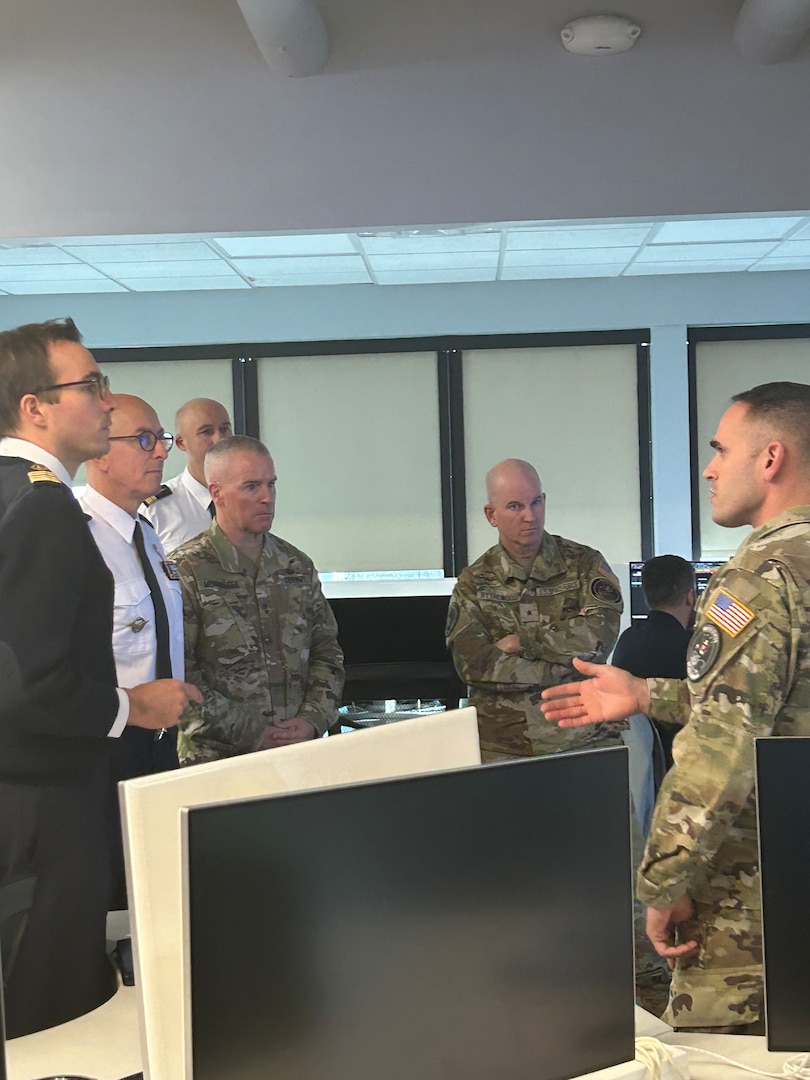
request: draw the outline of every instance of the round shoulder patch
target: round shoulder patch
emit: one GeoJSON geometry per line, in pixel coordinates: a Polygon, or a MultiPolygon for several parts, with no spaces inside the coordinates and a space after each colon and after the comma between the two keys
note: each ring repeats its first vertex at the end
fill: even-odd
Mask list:
{"type": "Polygon", "coordinates": [[[603,603],[613,605],[617,605],[621,603],[621,595],[619,590],[613,582],[607,577],[597,577],[591,582],[590,591],[594,598],[603,603]]]}
{"type": "Polygon", "coordinates": [[[690,643],[687,659],[687,676],[690,681],[695,681],[699,679],[711,669],[720,651],[721,639],[719,628],[711,623],[706,623],[694,633],[690,643]]]}
{"type": "Polygon", "coordinates": [[[458,622],[459,614],[458,606],[455,600],[451,599],[448,610],[445,632],[445,636],[449,637],[458,622]]]}

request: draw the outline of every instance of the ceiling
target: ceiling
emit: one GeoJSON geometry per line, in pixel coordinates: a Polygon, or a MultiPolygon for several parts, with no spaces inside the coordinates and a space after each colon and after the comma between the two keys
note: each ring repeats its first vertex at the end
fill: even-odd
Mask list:
{"type": "Polygon", "coordinates": [[[461,282],[810,269],[810,212],[803,214],[718,217],[656,221],[521,223],[459,227],[324,233],[211,236],[193,235],[72,238],[10,242],[0,245],[0,293],[15,295],[241,289],[348,284],[392,285],[461,282]]]}
{"type": "Polygon", "coordinates": [[[332,284],[388,285],[810,269],[810,144],[796,128],[797,103],[810,97],[810,42],[805,37],[783,63],[766,64],[741,55],[733,40],[742,0],[622,0],[620,12],[639,21],[643,35],[630,53],[604,57],[573,56],[562,48],[559,31],[569,20],[594,11],[577,0],[317,0],[329,37],[329,56],[321,74],[288,79],[266,65],[235,0],[76,0],[5,0],[0,15],[0,129],[5,161],[0,183],[0,296],[255,289],[332,284]]]}

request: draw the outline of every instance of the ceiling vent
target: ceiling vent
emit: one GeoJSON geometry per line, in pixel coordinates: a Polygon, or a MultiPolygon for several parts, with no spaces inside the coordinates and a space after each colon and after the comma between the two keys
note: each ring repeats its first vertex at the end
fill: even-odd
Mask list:
{"type": "Polygon", "coordinates": [[[633,47],[641,34],[641,27],[627,17],[614,15],[596,15],[574,19],[565,26],[561,32],[562,43],[568,51],[576,54],[594,56],[613,54],[627,51],[633,47]]]}

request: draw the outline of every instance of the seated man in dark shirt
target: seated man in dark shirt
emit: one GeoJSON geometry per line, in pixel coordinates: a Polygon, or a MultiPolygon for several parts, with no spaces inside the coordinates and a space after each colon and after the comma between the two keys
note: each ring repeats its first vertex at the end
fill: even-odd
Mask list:
{"type": "MultiPolygon", "coordinates": [[[[686,657],[696,596],[694,570],[688,561],[675,555],[663,555],[649,559],[642,568],[642,588],[650,611],[646,620],[636,622],[620,635],[611,663],[640,678],[666,677],[682,679],[686,677],[686,657]]],[[[672,741],[679,726],[654,721],[663,747],[667,770],[672,764],[672,741]]]]}

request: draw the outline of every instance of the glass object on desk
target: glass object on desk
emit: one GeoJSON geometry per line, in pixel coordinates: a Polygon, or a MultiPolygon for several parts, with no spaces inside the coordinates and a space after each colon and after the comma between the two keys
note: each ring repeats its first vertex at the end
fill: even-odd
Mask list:
{"type": "Polygon", "coordinates": [[[437,699],[386,699],[382,700],[351,702],[339,708],[340,722],[351,728],[361,728],[390,723],[418,716],[428,715],[445,711],[446,707],[443,702],[437,699]]]}

